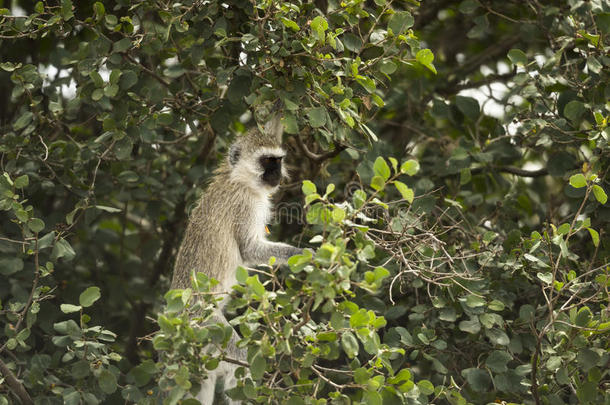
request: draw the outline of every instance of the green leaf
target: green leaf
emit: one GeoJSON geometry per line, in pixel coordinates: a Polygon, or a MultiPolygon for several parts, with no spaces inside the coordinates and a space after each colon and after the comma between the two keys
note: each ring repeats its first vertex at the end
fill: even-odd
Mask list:
{"type": "Polygon", "coordinates": [[[317,192],[317,189],[314,183],[309,180],[303,180],[302,189],[302,193],[303,191],[304,195],[308,195],[313,194],[317,192]]]}
{"type": "Polygon", "coordinates": [[[413,16],[407,11],[398,11],[393,14],[390,18],[388,22],[388,29],[391,29],[393,34],[397,36],[397,35],[402,34],[408,29],[413,26],[414,22],[413,16]]]}
{"type": "Polygon", "coordinates": [[[339,207],[334,207],[332,213],[332,218],[335,223],[339,223],[345,219],[346,215],[346,214],[345,210],[339,207]]]}
{"type": "Polygon", "coordinates": [[[589,308],[585,306],[578,310],[577,314],[574,321],[575,325],[581,327],[586,327],[589,323],[592,318],[592,314],[590,309],[589,308]]]}
{"type": "Polygon", "coordinates": [[[475,295],[471,294],[466,297],[466,305],[471,308],[474,308],[483,306],[487,303],[485,299],[475,295]]]}
{"type": "Polygon", "coordinates": [[[519,66],[526,66],[527,64],[527,57],[525,53],[519,49],[511,49],[508,53],[508,57],[513,64],[519,66]]]}
{"type": "Polygon", "coordinates": [[[320,16],[316,16],[311,22],[310,26],[315,35],[320,43],[324,43],[325,37],[325,33],[328,28],[328,22],[324,17],[320,16]]]}
{"type": "Polygon", "coordinates": [[[9,276],[20,271],[24,268],[24,263],[22,259],[18,258],[2,258],[0,261],[0,274],[5,276],[9,276]]]}
{"type": "Polygon", "coordinates": [[[606,204],[606,203],[608,199],[607,195],[602,187],[598,185],[593,185],[592,188],[593,193],[598,202],[602,204],[606,204]]]}
{"type": "Polygon", "coordinates": [[[362,40],[357,36],[353,34],[348,32],[343,35],[342,39],[346,49],[353,52],[358,52],[362,48],[363,44],[362,40]]]}
{"type": "Polygon", "coordinates": [[[129,49],[132,45],[131,39],[129,38],[123,38],[113,44],[113,52],[123,52],[129,49]]]}
{"type": "Polygon", "coordinates": [[[497,328],[493,328],[486,331],[486,335],[490,340],[493,344],[507,346],[510,342],[510,340],[507,334],[503,331],[497,328]]]}
{"type": "Polygon", "coordinates": [[[581,188],[586,186],[586,180],[584,175],[580,173],[573,175],[569,178],[569,183],[572,187],[577,188],[581,188]]]}
{"type": "Polygon", "coordinates": [[[308,120],[311,126],[315,128],[321,127],[325,125],[327,120],[327,116],[326,109],[323,107],[311,108],[307,113],[308,120]]]}
{"type": "Polygon", "coordinates": [[[267,361],[259,352],[253,359],[250,365],[250,370],[253,380],[258,381],[262,379],[264,375],[267,365],[267,361]]]}
{"type": "Polygon", "coordinates": [[[289,113],[285,113],[281,120],[284,128],[284,131],[289,134],[298,134],[299,132],[298,124],[296,119],[295,116],[289,113]]]}
{"type": "Polygon", "coordinates": [[[597,397],[598,389],[598,383],[591,381],[585,381],[576,389],[576,394],[581,404],[594,404],[597,397]]]}
{"type": "Polygon", "coordinates": [[[479,104],[477,100],[471,97],[459,96],[455,97],[456,106],[465,116],[473,121],[477,120],[480,114],[480,109],[479,104]]]}
{"type": "Polygon", "coordinates": [[[535,314],[535,310],[533,306],[529,304],[525,304],[520,307],[519,314],[519,318],[520,318],[525,321],[530,321],[534,319],[535,314]]]}
{"type": "Polygon", "coordinates": [[[89,307],[92,305],[101,297],[100,288],[95,286],[87,288],[84,292],[80,294],[79,299],[79,304],[83,307],[89,307]]]}
{"type": "Polygon", "coordinates": [[[13,124],[13,129],[16,131],[20,131],[31,123],[34,115],[31,111],[25,111],[13,124]]]}
{"type": "Polygon", "coordinates": [[[379,69],[383,74],[389,75],[393,74],[396,70],[397,69],[397,65],[393,62],[389,60],[383,60],[380,64],[379,69]]]}
{"type": "Polygon", "coordinates": [[[588,348],[581,348],[578,352],[576,359],[579,365],[584,371],[588,371],[592,368],[595,367],[600,359],[600,357],[598,353],[588,348]]]}
{"type": "Polygon", "coordinates": [[[491,385],[491,380],[488,373],[484,370],[476,368],[469,368],[461,371],[462,376],[466,379],[468,383],[474,391],[479,392],[488,392],[491,385]]]}
{"type": "Polygon", "coordinates": [[[263,285],[260,281],[257,274],[256,276],[251,276],[246,279],[246,285],[247,285],[251,287],[253,292],[260,297],[262,297],[265,293],[265,289],[263,285]]]}
{"type": "Polygon", "coordinates": [[[61,304],[60,307],[61,311],[66,314],[77,312],[81,310],[83,308],[80,306],[78,306],[70,304],[61,304]]]}
{"type": "Polygon", "coordinates": [[[412,203],[414,199],[414,191],[406,185],[403,183],[399,181],[394,181],[394,184],[397,189],[401,194],[403,198],[404,199],[410,203],[412,203]]]}
{"type": "Polygon", "coordinates": [[[409,159],[402,164],[400,168],[400,171],[410,176],[414,175],[419,171],[420,167],[419,162],[415,160],[411,159],[409,159]]]}
{"type": "Polygon", "coordinates": [[[341,339],[341,344],[344,351],[349,358],[353,358],[358,355],[359,349],[358,341],[351,331],[347,331],[342,334],[341,339]]]}
{"type": "Polygon", "coordinates": [[[96,21],[100,21],[103,17],[105,14],[105,9],[104,4],[98,1],[94,3],[93,8],[96,17],[96,21]]]}
{"type": "Polygon", "coordinates": [[[488,357],[485,362],[487,367],[489,367],[493,372],[498,373],[503,373],[508,370],[507,363],[513,358],[510,354],[504,351],[495,350],[488,357]]]}
{"type": "Polygon", "coordinates": [[[123,211],[119,208],[112,207],[100,205],[95,205],[94,207],[100,210],[107,212],[114,213],[120,212],[123,211]]]}
{"type": "Polygon", "coordinates": [[[238,266],[236,270],[236,279],[239,283],[244,284],[245,284],[246,281],[248,276],[248,270],[241,266],[238,266]]]}
{"type": "Polygon", "coordinates": [[[24,175],[17,177],[14,182],[14,186],[17,188],[22,189],[28,186],[29,182],[29,179],[27,175],[24,175]]]}
{"type": "Polygon", "coordinates": [[[592,72],[598,74],[602,71],[603,67],[603,66],[599,61],[598,59],[593,56],[590,56],[587,60],[587,68],[592,72]]]}
{"type": "Polygon", "coordinates": [[[45,227],[45,223],[40,219],[36,218],[31,218],[28,222],[28,227],[32,232],[37,233],[41,232],[45,227]]]}
{"type": "Polygon", "coordinates": [[[471,334],[475,334],[479,332],[480,332],[481,326],[477,318],[475,317],[474,319],[461,321],[458,326],[460,330],[471,334]]]}
{"type": "Polygon", "coordinates": [[[599,246],[600,239],[599,238],[599,234],[595,229],[591,228],[586,228],[589,232],[591,236],[594,246],[597,247],[599,246]]]}
{"type": "Polygon", "coordinates": [[[300,28],[297,23],[291,20],[284,17],[280,17],[281,22],[288,28],[289,28],[295,31],[300,31],[300,28]]]}
{"type": "Polygon", "coordinates": [[[421,393],[425,395],[432,395],[434,392],[434,387],[432,383],[430,381],[426,380],[422,380],[417,383],[417,385],[421,393]]]}
{"type": "Polygon", "coordinates": [[[100,74],[96,71],[91,71],[89,74],[89,76],[95,85],[96,87],[100,88],[104,86],[104,81],[100,74]]]}
{"type": "Polygon", "coordinates": [[[373,169],[375,174],[382,177],[384,181],[388,180],[391,174],[390,168],[384,158],[380,157],[377,157],[374,163],[373,169]]]}
{"type": "Polygon", "coordinates": [[[74,15],[73,10],[72,12],[73,5],[71,0],[62,0],[61,3],[61,14],[64,20],[66,21],[72,18],[74,15]]]}
{"type": "Polygon", "coordinates": [[[371,184],[370,184],[372,188],[378,191],[382,190],[385,186],[385,182],[383,178],[381,176],[375,175],[371,180],[371,184]]]}
{"type": "Polygon", "coordinates": [[[73,388],[68,388],[61,393],[64,405],[79,405],[81,402],[81,396],[79,392],[74,390],[73,388]]]}
{"type": "Polygon", "coordinates": [[[430,49],[422,49],[417,52],[416,56],[416,60],[431,71],[436,74],[437,72],[435,66],[433,65],[434,55],[430,49]]]}
{"type": "Polygon", "coordinates": [[[119,88],[120,87],[116,84],[110,84],[104,88],[104,95],[110,98],[112,98],[116,96],[118,92],[119,88]]]}
{"type": "Polygon", "coordinates": [[[364,88],[368,93],[372,93],[376,90],[376,86],[374,81],[370,78],[366,76],[360,75],[356,75],[355,77],[357,82],[362,86],[364,87],[364,88]]]}
{"type": "Polygon", "coordinates": [[[103,89],[99,89],[99,88],[93,91],[91,95],[91,99],[94,101],[98,101],[104,96],[104,92],[103,89]]]}
{"type": "Polygon", "coordinates": [[[367,404],[368,405],[382,405],[383,401],[381,395],[377,391],[371,390],[366,390],[363,394],[363,403],[367,404]]]}
{"type": "Polygon", "coordinates": [[[460,4],[458,8],[459,11],[464,14],[472,14],[480,5],[478,1],[474,0],[465,0],[460,3],[460,4]]]}
{"type": "Polygon", "coordinates": [[[585,107],[583,103],[577,100],[571,100],[564,108],[563,113],[565,117],[572,121],[578,121],[585,111],[585,107]]]}
{"type": "Polygon", "coordinates": [[[547,284],[551,284],[552,280],[552,273],[548,272],[544,273],[538,272],[537,275],[537,277],[545,283],[547,284]]]}
{"type": "Polygon", "coordinates": [[[104,393],[109,394],[114,393],[117,387],[117,380],[115,376],[108,370],[105,369],[101,371],[97,380],[100,388],[104,393]]]}
{"type": "Polygon", "coordinates": [[[494,311],[502,311],[505,307],[504,303],[501,301],[497,300],[493,300],[488,304],[488,308],[494,311]]]}

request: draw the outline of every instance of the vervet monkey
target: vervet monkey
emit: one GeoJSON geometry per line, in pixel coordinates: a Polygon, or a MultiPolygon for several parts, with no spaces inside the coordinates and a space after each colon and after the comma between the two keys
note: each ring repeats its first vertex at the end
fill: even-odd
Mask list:
{"type": "MultiPolygon", "coordinates": [[[[254,265],[268,262],[273,255],[279,263],[285,262],[291,256],[302,253],[302,249],[283,243],[267,241],[266,236],[266,225],[271,218],[271,196],[278,188],[282,177],[287,175],[281,162],[286,154],[281,146],[282,126],[278,115],[261,130],[254,128],[245,135],[238,137],[230,147],[227,158],[219,167],[197,206],[192,212],[175,264],[171,288],[190,288],[190,278],[193,272],[201,272],[220,281],[214,291],[228,291],[236,281],[236,268],[241,265],[254,265]]],[[[234,375],[237,366],[222,361],[217,369],[210,372],[202,384],[202,389],[197,398],[205,405],[212,405],[216,380],[220,377],[225,379],[225,389],[233,387],[236,383],[234,375]]],[[[235,334],[229,344],[228,351],[242,360],[246,360],[244,353],[235,347],[235,334]]],[[[215,316],[220,321],[227,322],[222,313],[223,301],[215,316]]]]}

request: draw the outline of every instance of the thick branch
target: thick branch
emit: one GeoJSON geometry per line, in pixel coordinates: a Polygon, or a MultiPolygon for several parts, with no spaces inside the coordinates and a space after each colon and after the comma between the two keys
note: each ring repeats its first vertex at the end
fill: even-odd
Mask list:
{"type": "Polygon", "coordinates": [[[15,376],[5,363],[0,358],[0,372],[4,377],[8,385],[13,392],[17,395],[23,405],[33,405],[34,403],[31,398],[29,394],[23,385],[15,376]]]}
{"type": "Polygon", "coordinates": [[[298,145],[301,150],[306,157],[311,160],[315,162],[321,162],[339,155],[342,151],[346,149],[346,146],[340,145],[336,145],[334,150],[326,152],[323,154],[317,154],[310,151],[304,143],[300,136],[296,135],[295,137],[298,145]]]}
{"type": "Polygon", "coordinates": [[[540,169],[531,171],[511,166],[498,166],[492,165],[489,167],[482,167],[471,169],[471,174],[478,174],[486,170],[491,169],[497,171],[516,175],[520,177],[531,177],[533,178],[548,175],[548,170],[545,168],[540,169]]]}
{"type": "Polygon", "coordinates": [[[476,81],[469,81],[465,83],[457,83],[454,81],[448,83],[447,86],[437,88],[436,91],[439,94],[448,97],[452,95],[456,94],[463,90],[477,88],[496,82],[501,82],[503,83],[512,78],[516,73],[516,71],[511,71],[510,73],[504,74],[491,74],[485,77],[484,79],[476,81]]]}

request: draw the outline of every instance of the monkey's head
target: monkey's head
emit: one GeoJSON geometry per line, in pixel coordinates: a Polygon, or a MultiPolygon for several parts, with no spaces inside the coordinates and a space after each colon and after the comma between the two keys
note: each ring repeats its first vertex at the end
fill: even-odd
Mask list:
{"type": "Polygon", "coordinates": [[[244,135],[237,138],[229,148],[228,159],[231,180],[241,183],[253,189],[267,193],[275,191],[279,185],[282,177],[287,177],[282,161],[286,154],[281,145],[281,140],[283,129],[278,115],[261,128],[253,128],[244,135]]]}

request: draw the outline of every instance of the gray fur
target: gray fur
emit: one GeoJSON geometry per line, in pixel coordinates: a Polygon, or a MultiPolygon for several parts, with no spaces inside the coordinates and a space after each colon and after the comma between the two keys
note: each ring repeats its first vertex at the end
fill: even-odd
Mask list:
{"type": "MultiPolygon", "coordinates": [[[[215,287],[215,291],[229,292],[232,285],[236,283],[235,272],[238,265],[253,265],[267,263],[271,256],[275,256],[280,264],[293,255],[303,253],[301,249],[286,244],[266,240],[265,227],[271,216],[271,194],[278,189],[261,182],[262,170],[258,161],[261,154],[276,153],[280,156],[284,153],[280,146],[281,138],[281,126],[276,119],[272,124],[265,126],[263,133],[255,129],[235,141],[230,150],[239,152],[236,157],[232,152],[217,170],[212,180],[197,206],[192,212],[175,264],[171,288],[186,288],[191,286],[190,278],[193,272],[201,272],[221,282],[215,287]]],[[[215,370],[210,372],[208,378],[202,382],[202,390],[197,397],[204,404],[212,404],[216,379],[220,377],[225,379],[225,389],[235,385],[234,372],[237,366],[224,362],[215,370]]],[[[229,350],[236,352],[240,360],[245,360],[245,352],[235,347],[236,335],[231,339],[229,350]]],[[[221,322],[227,322],[220,308],[215,316],[221,322]]]]}

